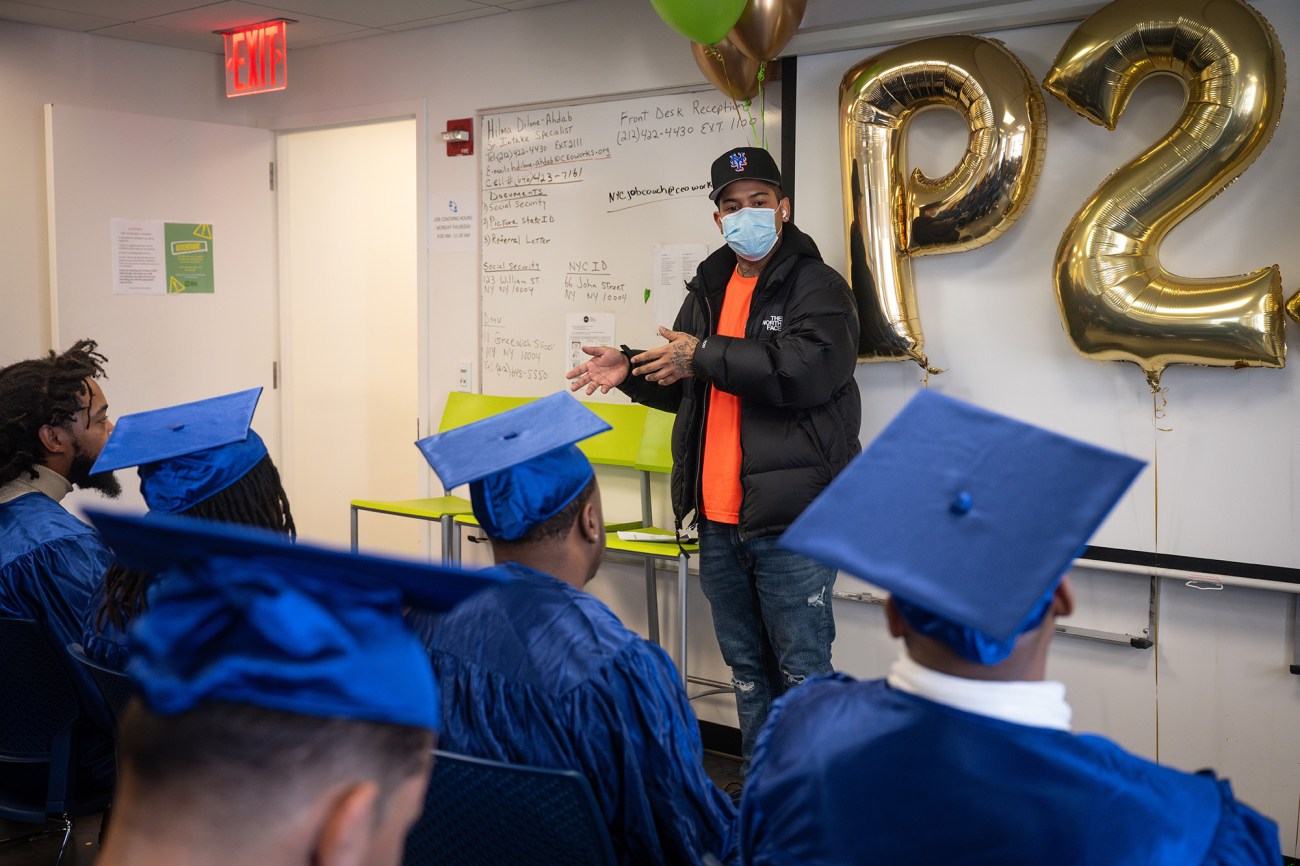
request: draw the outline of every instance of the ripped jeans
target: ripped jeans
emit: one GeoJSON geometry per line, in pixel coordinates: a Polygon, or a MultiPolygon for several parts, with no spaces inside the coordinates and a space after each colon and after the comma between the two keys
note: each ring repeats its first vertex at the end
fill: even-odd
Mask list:
{"type": "Polygon", "coordinates": [[[778,546],[778,536],[740,540],[737,526],[702,520],[700,524],[700,579],[703,592],[710,602],[715,630],[724,660],[731,668],[742,741],[742,774],[747,773],[755,740],[767,717],[772,701],[809,676],[831,673],[831,647],[835,634],[831,595],[837,570],[778,546]]]}

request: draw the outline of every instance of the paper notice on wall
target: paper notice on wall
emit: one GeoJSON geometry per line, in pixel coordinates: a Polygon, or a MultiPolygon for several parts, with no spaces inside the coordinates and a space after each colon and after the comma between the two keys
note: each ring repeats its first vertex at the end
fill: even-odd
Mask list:
{"type": "Polygon", "coordinates": [[[653,297],[656,323],[671,328],[686,294],[685,286],[694,276],[699,263],[708,255],[708,247],[704,244],[664,244],[653,246],[653,264],[654,282],[653,297]]]}
{"type": "Polygon", "coordinates": [[[433,194],[431,202],[432,236],[431,249],[435,252],[473,252],[476,248],[476,200],[470,191],[453,192],[437,192],[433,194]]]}
{"type": "Polygon", "coordinates": [[[612,313],[604,313],[589,312],[566,314],[566,341],[568,361],[566,371],[588,360],[590,356],[581,351],[581,346],[616,346],[614,340],[616,316],[612,313]]]}
{"type": "Polygon", "coordinates": [[[165,229],[162,220],[139,220],[112,218],[111,223],[113,283],[113,294],[167,294],[167,283],[165,260],[165,229]]]}
{"type": "Polygon", "coordinates": [[[159,220],[140,220],[113,218],[111,222],[113,282],[113,294],[209,294],[215,291],[212,225],[205,223],[172,223],[159,220]]]}
{"type": "Polygon", "coordinates": [[[213,233],[211,224],[175,223],[164,223],[164,230],[166,258],[167,294],[210,294],[215,292],[213,248],[213,233]]]}

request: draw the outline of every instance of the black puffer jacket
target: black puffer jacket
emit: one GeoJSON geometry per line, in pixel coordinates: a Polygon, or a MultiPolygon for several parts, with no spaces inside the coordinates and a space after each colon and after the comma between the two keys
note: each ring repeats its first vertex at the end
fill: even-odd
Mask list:
{"type": "MultiPolygon", "coordinates": [[[[701,338],[694,357],[695,376],[666,387],[646,382],[642,376],[629,376],[620,389],[636,402],[674,413],[672,499],[679,527],[698,508],[703,429],[710,385],[741,397],[742,501],[740,513],[740,534],[746,538],[777,534],[785,529],[860,449],[860,393],[853,377],[859,333],[857,312],[851,290],[841,275],[823,262],[814,240],[787,222],[778,251],[765,267],[754,290],[744,339],[715,335],[725,292],[736,263],[735,253],[725,245],[700,264],[673,328],[701,338]]],[[[638,351],[624,348],[629,357],[638,351]]]]}

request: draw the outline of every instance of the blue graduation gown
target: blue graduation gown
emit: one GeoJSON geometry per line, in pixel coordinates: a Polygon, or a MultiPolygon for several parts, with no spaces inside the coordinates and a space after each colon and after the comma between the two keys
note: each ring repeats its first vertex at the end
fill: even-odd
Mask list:
{"type": "MultiPolygon", "coordinates": [[[[113,558],[94,529],[77,519],[51,498],[37,491],[0,504],[0,615],[32,618],[44,626],[55,644],[60,648],[82,639],[82,618],[91,597],[113,558]]],[[[102,725],[108,725],[107,710],[92,679],[77,666],[70,666],[89,715],[102,725]]]]}
{"type": "Polygon", "coordinates": [[[734,858],[734,807],[704,772],[697,721],[673,665],[663,650],[627,629],[601,601],[550,576],[510,562],[505,567],[518,579],[510,586],[484,590],[453,609],[437,626],[429,647],[441,695],[443,724],[438,747],[485,758],[542,767],[575,769],[588,777],[609,828],[620,864],[699,864],[706,851],[725,861],[734,858]]]}
{"type": "Polygon", "coordinates": [[[839,675],[808,682],[778,701],[757,742],[741,808],[739,828],[744,864],[942,864],[946,866],[1076,864],[1095,866],[1167,866],[1277,864],[1281,859],[1277,824],[1234,800],[1227,782],[1206,774],[1189,775],[1133,756],[1104,738],[1010,723],[958,710],[890,688],[885,680],[861,681],[839,675]]]}

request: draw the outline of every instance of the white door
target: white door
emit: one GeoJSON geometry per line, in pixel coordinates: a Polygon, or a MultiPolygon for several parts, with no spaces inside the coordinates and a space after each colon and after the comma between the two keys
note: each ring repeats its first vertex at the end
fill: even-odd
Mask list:
{"type": "MultiPolygon", "coordinates": [[[[80,338],[95,338],[108,359],[105,391],[114,416],[258,386],[265,387],[253,424],[278,463],[281,455],[280,407],[272,368],[277,358],[278,310],[275,198],[270,181],[275,136],[268,130],[48,104],[46,110],[53,344],[62,350],[80,338]],[[210,225],[214,288],[212,294],[113,294],[112,220],[122,218],[210,225]]],[[[126,503],[144,508],[133,477],[123,476],[126,503]]]]}
{"type": "MultiPolygon", "coordinates": [[[[428,468],[413,443],[420,431],[419,319],[417,265],[417,132],[414,118],[280,133],[277,144],[283,295],[283,351],[285,382],[285,480],[300,536],[342,544],[349,540],[349,502],[354,499],[411,499],[422,495],[428,468]]],[[[417,555],[427,534],[421,521],[363,514],[360,547],[417,555]]]]}

